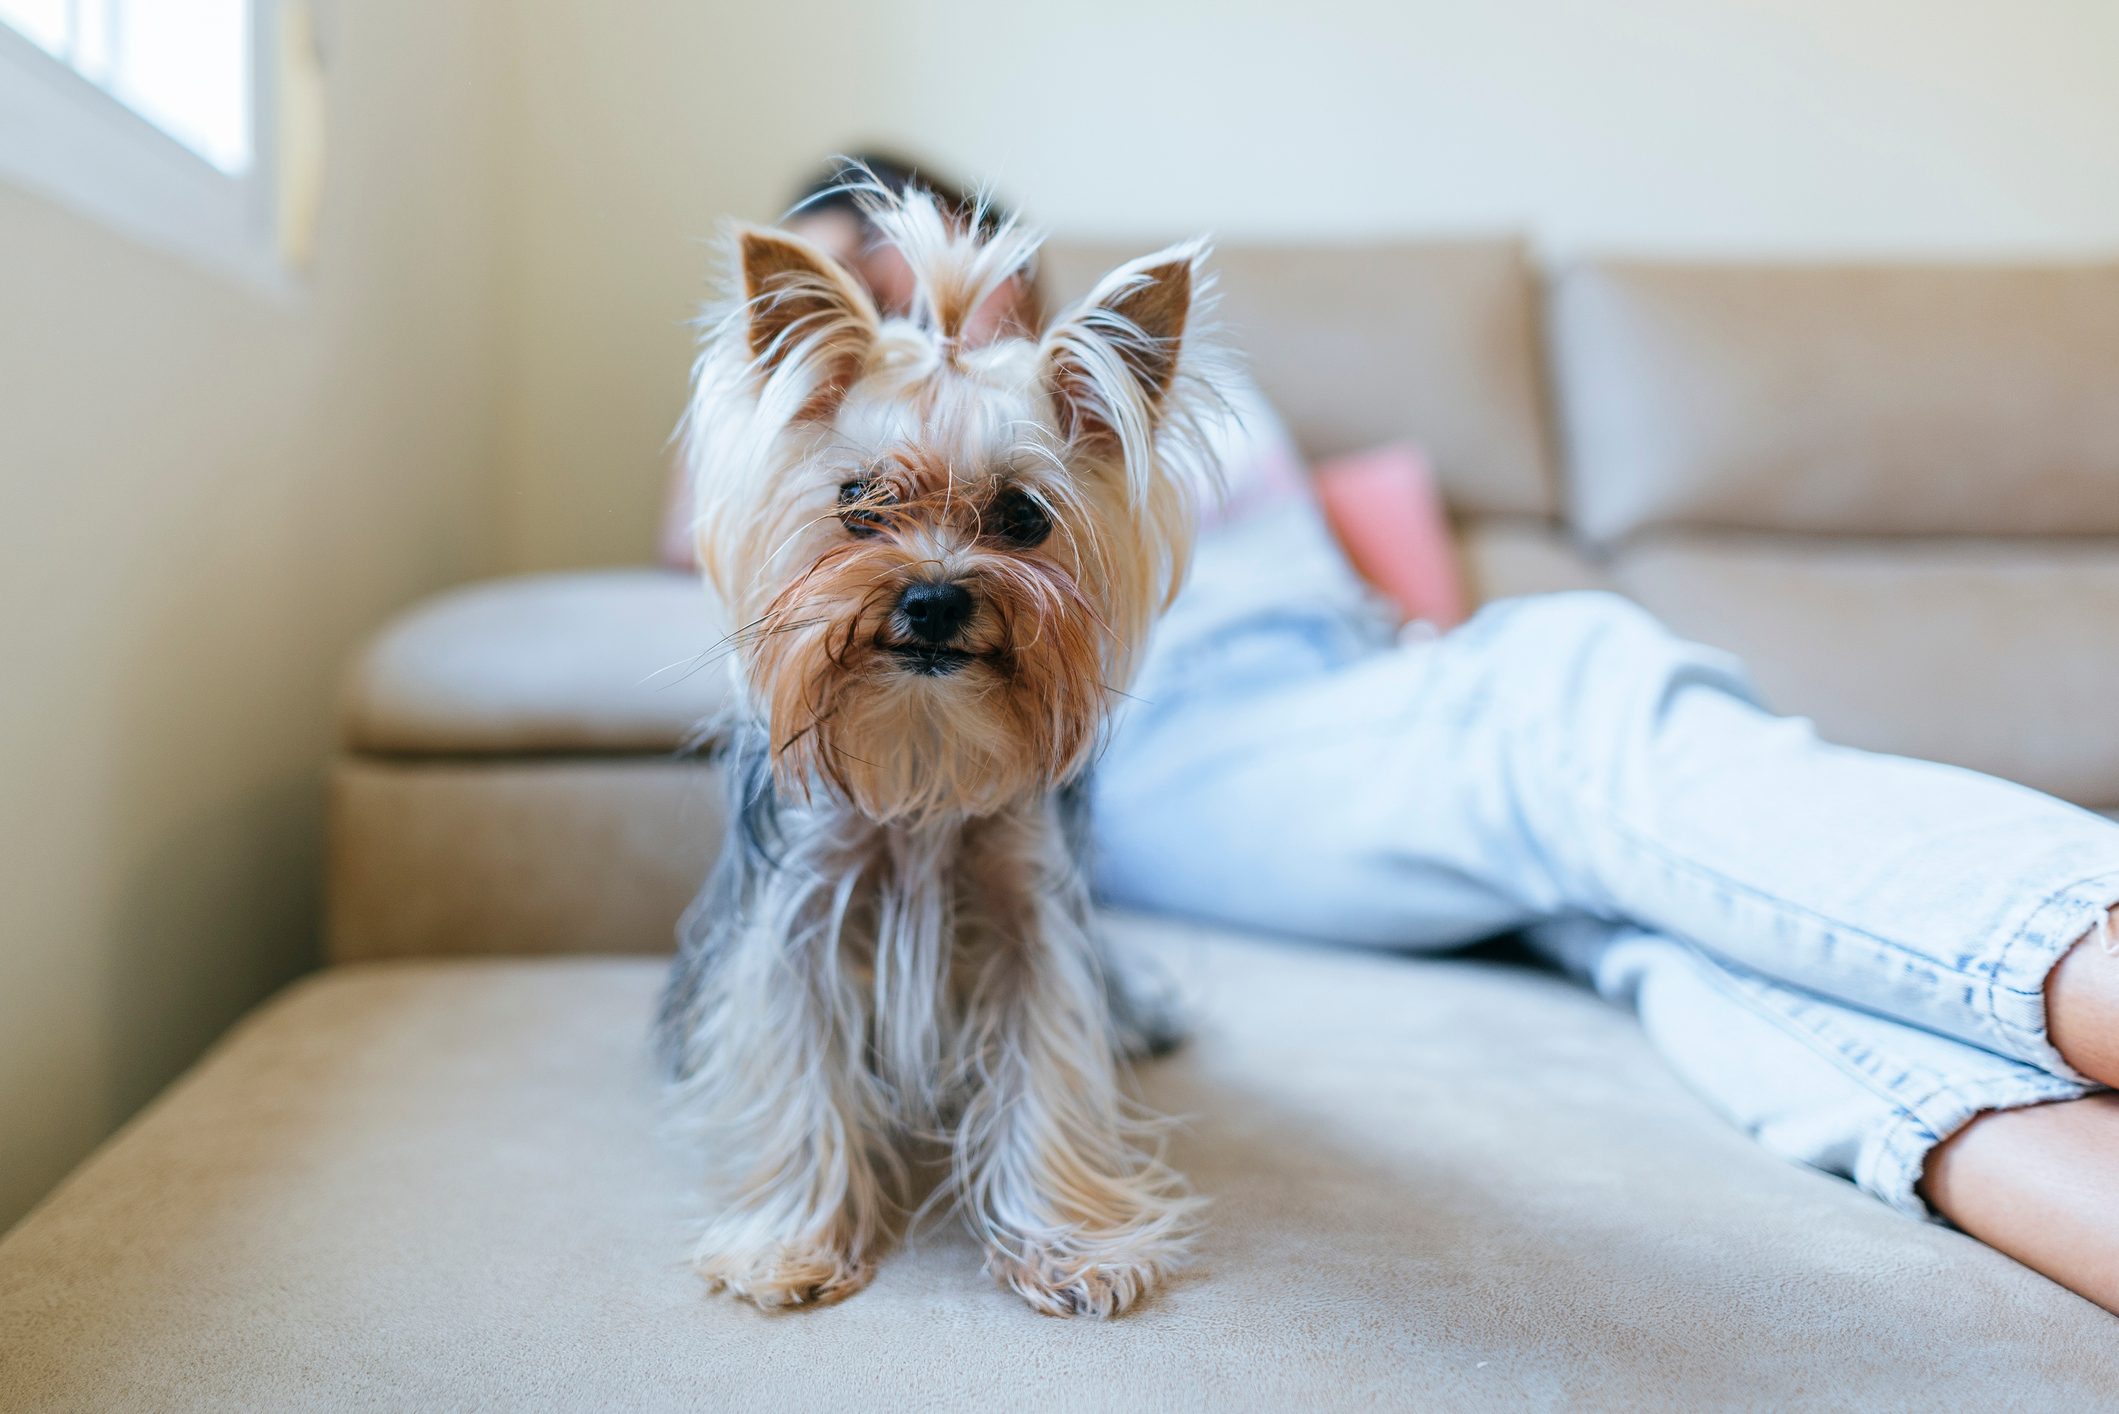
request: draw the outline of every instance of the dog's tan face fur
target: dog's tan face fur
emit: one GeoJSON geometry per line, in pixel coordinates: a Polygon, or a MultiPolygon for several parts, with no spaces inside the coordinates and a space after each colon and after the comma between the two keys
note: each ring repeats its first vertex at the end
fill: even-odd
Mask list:
{"type": "Polygon", "coordinates": [[[876,213],[921,282],[912,317],[883,319],[856,280],[826,253],[785,232],[744,231],[738,243],[745,300],[704,362],[691,426],[701,558],[740,659],[739,681],[757,717],[769,724],[776,782],[791,795],[829,790],[875,821],[983,814],[1077,774],[1152,622],[1181,577],[1200,482],[1171,429],[1187,412],[1178,375],[1195,289],[1194,250],[1175,251],[1126,266],[1036,341],[1015,337],[965,349],[956,332],[1034,254],[1034,243],[1009,229],[987,236],[959,231],[922,197],[876,213]]]}

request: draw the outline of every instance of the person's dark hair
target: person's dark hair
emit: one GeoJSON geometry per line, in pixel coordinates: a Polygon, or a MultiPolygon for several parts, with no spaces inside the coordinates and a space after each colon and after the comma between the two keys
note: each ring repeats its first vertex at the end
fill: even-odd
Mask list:
{"type": "Polygon", "coordinates": [[[982,231],[992,231],[1009,219],[1009,212],[989,197],[982,207],[976,194],[956,183],[936,175],[901,155],[871,151],[838,156],[801,188],[790,210],[806,214],[840,209],[854,216],[865,230],[870,226],[857,196],[861,190],[879,187],[895,196],[909,189],[923,190],[933,196],[943,210],[968,224],[975,220],[982,231]]]}

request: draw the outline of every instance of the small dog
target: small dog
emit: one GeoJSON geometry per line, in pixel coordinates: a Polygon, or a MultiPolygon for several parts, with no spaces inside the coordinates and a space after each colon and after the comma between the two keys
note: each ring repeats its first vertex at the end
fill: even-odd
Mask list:
{"type": "Polygon", "coordinates": [[[1199,245],[1178,246],[1123,266],[1040,335],[967,342],[966,321],[1034,259],[1038,241],[1011,222],[957,219],[917,189],[895,197],[877,189],[862,197],[874,225],[905,256],[918,288],[909,317],[883,317],[859,280],[818,247],[781,230],[740,229],[732,245],[741,290],[708,326],[686,429],[704,578],[729,635],[738,702],[726,727],[730,841],[687,920],[657,1029],[682,1122],[707,1140],[714,1202],[696,1260],[710,1284],[768,1309],[837,1301],[861,1289],[909,1194],[907,1154],[946,1145],[953,1193],[997,1278],[1042,1313],[1112,1317],[1152,1291],[1186,1249],[1198,1203],[1154,1152],[1120,1091],[1120,1059],[1174,1039],[1099,945],[1082,860],[1080,786],[1117,693],[1183,576],[1200,500],[1212,482],[1203,420],[1222,405],[1197,337],[1204,286],[1199,245]]]}

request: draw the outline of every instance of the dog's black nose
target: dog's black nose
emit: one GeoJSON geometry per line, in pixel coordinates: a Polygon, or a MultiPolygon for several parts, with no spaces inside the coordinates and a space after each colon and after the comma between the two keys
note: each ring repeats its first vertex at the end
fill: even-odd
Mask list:
{"type": "Polygon", "coordinates": [[[926,644],[944,645],[954,637],[972,615],[974,603],[971,593],[960,585],[949,583],[919,582],[906,587],[899,597],[898,608],[911,632],[926,644]]]}

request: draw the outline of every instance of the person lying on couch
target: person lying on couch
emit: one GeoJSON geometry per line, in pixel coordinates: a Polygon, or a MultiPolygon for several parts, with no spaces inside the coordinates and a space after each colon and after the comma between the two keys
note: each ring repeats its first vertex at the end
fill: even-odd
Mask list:
{"type": "MultiPolygon", "coordinates": [[[[1230,497],[1203,533],[1190,581],[1165,620],[1091,785],[1100,894],[1115,903],[1336,941],[1417,950],[1452,949],[1506,933],[1638,1014],[1653,1044],[1700,1095],[1776,1153],[1848,1179],[1910,1218],[1945,1219],[2109,1309],[2119,1308],[2119,1096],[2119,937],[2119,824],[2022,787],[1955,767],[1840,748],[1764,708],[1730,655],[1678,639],[1627,599],[1596,592],[1497,601],[1446,632],[1404,634],[1341,553],[1286,430],[1260,394],[1247,387],[1218,433],[1230,497]]],[[[805,190],[788,223],[858,274],[887,314],[911,297],[904,262],[877,242],[839,164],[805,190]]],[[[1026,275],[978,312],[977,332],[1041,327],[1041,293],[1026,275]]],[[[865,171],[891,190],[916,182],[968,221],[982,209],[963,190],[889,158],[867,157],[865,171]]],[[[691,567],[682,487],[666,524],[664,558],[691,567]]]]}

